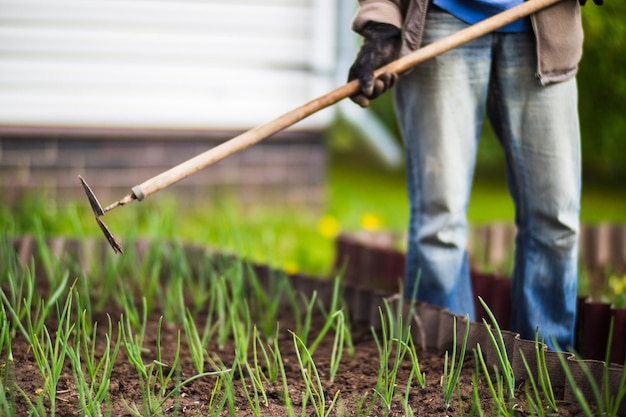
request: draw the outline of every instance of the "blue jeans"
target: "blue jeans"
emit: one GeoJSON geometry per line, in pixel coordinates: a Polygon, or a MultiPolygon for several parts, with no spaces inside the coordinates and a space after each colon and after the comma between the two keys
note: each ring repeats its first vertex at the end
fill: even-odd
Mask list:
{"type": "MultiPolygon", "coordinates": [[[[406,294],[417,290],[417,299],[449,309],[452,313],[475,316],[466,247],[468,234],[467,211],[479,138],[485,113],[502,147],[506,164],[506,179],[515,207],[516,239],[512,297],[513,307],[511,329],[527,339],[534,339],[536,328],[551,348],[553,336],[562,348],[572,346],[577,292],[577,254],[581,183],[580,141],[577,108],[577,88],[575,79],[542,87],[535,76],[536,54],[533,33],[496,33],[485,36],[424,63],[399,77],[395,90],[396,114],[407,152],[407,177],[410,206],[410,220],[407,245],[406,294]]],[[[431,7],[425,27],[423,44],[465,28],[466,24],[438,8],[431,7]]]]}

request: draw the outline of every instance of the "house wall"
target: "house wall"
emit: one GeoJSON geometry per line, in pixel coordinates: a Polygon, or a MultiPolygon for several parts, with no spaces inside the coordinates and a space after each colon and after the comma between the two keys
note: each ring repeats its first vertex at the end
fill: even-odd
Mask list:
{"type": "MultiPolygon", "coordinates": [[[[0,125],[207,129],[230,130],[248,129],[273,118],[331,89],[335,57],[335,0],[154,0],[0,0],[0,125]]],[[[332,110],[303,121],[298,128],[315,129],[324,128],[332,118],[332,110]]]]}
{"type": "MultiPolygon", "coordinates": [[[[332,89],[335,64],[336,0],[98,0],[0,0],[0,190],[3,201],[15,201],[21,193],[46,187],[63,196],[80,190],[77,175],[81,173],[100,194],[117,194],[182,161],[248,129],[268,121],[332,89]]],[[[255,196],[261,200],[306,202],[322,198],[320,182],[325,170],[325,156],[321,136],[334,118],[334,110],[326,109],[276,136],[181,182],[171,189],[177,191],[234,189],[243,198],[255,196]]]]}
{"type": "MultiPolygon", "coordinates": [[[[0,135],[0,200],[6,204],[18,204],[25,195],[44,192],[50,198],[56,198],[60,201],[73,198],[84,199],[84,194],[78,179],[79,174],[87,181],[103,205],[116,201],[130,192],[131,188],[185,160],[207,150],[232,136],[234,132],[212,132],[208,138],[206,132],[161,132],[161,137],[154,131],[132,132],[73,131],[69,134],[20,134],[16,132],[0,135]]],[[[327,160],[326,150],[318,132],[291,132],[273,137],[260,144],[244,150],[184,179],[149,198],[153,199],[173,195],[184,198],[189,203],[210,203],[212,198],[231,197],[244,204],[295,205],[316,209],[321,207],[325,199],[324,184],[327,160]]]]}

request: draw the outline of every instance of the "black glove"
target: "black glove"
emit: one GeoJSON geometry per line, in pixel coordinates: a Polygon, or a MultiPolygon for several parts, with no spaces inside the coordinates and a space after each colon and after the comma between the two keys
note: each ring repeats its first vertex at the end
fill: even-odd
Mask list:
{"type": "MultiPolygon", "coordinates": [[[[597,5],[603,5],[604,1],[602,0],[594,0],[594,3],[597,5]]],[[[584,6],[586,4],[587,0],[579,0],[579,4],[582,6],[584,6]]]]}
{"type": "Polygon", "coordinates": [[[355,61],[351,67],[349,73],[348,82],[357,79],[360,81],[361,88],[360,92],[350,97],[351,100],[363,107],[367,107],[372,99],[377,97],[393,85],[397,79],[397,75],[392,73],[383,73],[374,80],[374,71],[379,68],[392,61],[397,57],[400,43],[400,29],[390,24],[370,21],[366,23],[362,32],[364,40],[355,61]]]}

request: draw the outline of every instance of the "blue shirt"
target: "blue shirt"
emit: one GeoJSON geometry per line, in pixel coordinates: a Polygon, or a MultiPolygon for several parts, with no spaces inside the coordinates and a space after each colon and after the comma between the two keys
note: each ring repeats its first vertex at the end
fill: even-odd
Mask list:
{"type": "MultiPolygon", "coordinates": [[[[469,24],[474,24],[498,13],[523,3],[525,0],[433,0],[433,4],[437,6],[465,22],[469,24]]],[[[499,32],[519,32],[530,31],[532,28],[529,17],[518,20],[497,30],[499,32]]]]}

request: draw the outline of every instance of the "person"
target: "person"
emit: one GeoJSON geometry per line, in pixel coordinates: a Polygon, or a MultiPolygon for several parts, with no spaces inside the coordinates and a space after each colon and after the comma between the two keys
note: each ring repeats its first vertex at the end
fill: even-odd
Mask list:
{"type": "Polygon", "coordinates": [[[509,327],[524,338],[533,340],[537,330],[550,349],[573,347],[577,289],[577,253],[581,188],[581,164],[576,75],[583,42],[580,6],[585,1],[565,0],[427,61],[400,75],[385,73],[374,79],[373,71],[398,57],[520,3],[525,0],[359,0],[359,8],[352,23],[353,30],[362,36],[363,42],[349,73],[349,80],[359,79],[361,88],[351,99],[364,108],[390,87],[394,86],[394,109],[406,151],[406,167],[410,214],[408,227],[405,294],[417,294],[417,299],[475,319],[466,245],[468,234],[467,211],[479,138],[485,114],[503,150],[507,185],[515,207],[516,236],[512,285],[512,321],[509,327]]]}

